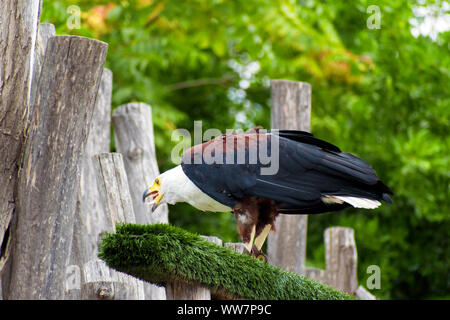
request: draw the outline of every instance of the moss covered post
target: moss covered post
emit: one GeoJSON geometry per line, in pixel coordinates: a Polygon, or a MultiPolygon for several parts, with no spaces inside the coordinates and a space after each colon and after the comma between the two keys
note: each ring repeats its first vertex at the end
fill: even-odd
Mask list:
{"type": "MultiPolygon", "coordinates": [[[[211,291],[211,296],[229,299],[241,298],[265,300],[353,299],[349,295],[295,273],[291,273],[247,255],[232,251],[179,228],[165,224],[140,225],[134,224],[118,225],[115,232],[106,234],[102,239],[99,255],[109,266],[115,269],[156,284],[166,286],[177,283],[176,290],[183,289],[181,284],[190,288],[195,287],[211,291]]],[[[198,299],[198,295],[187,296],[185,291],[184,296],[176,295],[177,299],[198,299]]]]}

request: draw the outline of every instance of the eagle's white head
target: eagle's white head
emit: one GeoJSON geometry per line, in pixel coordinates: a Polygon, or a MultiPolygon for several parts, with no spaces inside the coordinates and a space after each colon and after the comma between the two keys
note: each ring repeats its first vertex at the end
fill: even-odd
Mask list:
{"type": "Polygon", "coordinates": [[[147,197],[153,197],[149,204],[152,205],[152,212],[154,212],[158,206],[164,203],[173,204],[184,201],[183,190],[185,186],[187,178],[182,169],[180,165],[179,165],[163,173],[156,177],[152,185],[144,192],[143,197],[143,201],[145,201],[147,197]]]}
{"type": "Polygon", "coordinates": [[[231,211],[231,208],[216,201],[200,190],[187,176],[180,165],[179,165],[157,176],[153,183],[143,194],[143,202],[149,197],[153,197],[149,203],[152,207],[152,213],[163,203],[174,204],[178,202],[186,202],[198,209],[203,211],[222,212],[226,212],[231,211]]]}

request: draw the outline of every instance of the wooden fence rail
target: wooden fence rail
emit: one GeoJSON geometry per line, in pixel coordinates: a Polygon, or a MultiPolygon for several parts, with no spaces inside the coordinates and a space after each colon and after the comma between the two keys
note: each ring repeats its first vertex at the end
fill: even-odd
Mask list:
{"type": "MultiPolygon", "coordinates": [[[[0,33],[3,39],[0,43],[0,151],[0,299],[221,299],[203,287],[177,282],[161,288],[111,269],[97,258],[98,242],[104,232],[113,231],[117,222],[142,223],[168,222],[168,206],[161,206],[153,216],[141,198],[142,191],[159,173],[155,153],[151,107],[142,103],[132,103],[116,108],[111,116],[112,73],[103,67],[108,46],[100,41],[74,36],[56,36],[53,25],[39,23],[39,0],[0,1],[0,33]],[[115,141],[118,153],[109,153],[111,121],[114,126],[115,141]]],[[[326,251],[326,270],[305,267],[307,217],[303,216],[282,216],[277,223],[278,233],[270,236],[268,243],[269,261],[284,268],[307,276],[364,299],[374,298],[365,289],[357,284],[357,254],[353,229],[337,227],[327,229],[324,235],[326,251]]],[[[310,130],[311,89],[308,84],[282,80],[272,81],[272,128],[310,130]]],[[[225,243],[224,246],[240,253],[244,252],[242,243],[225,243]]],[[[205,238],[221,246],[223,241],[215,237],[205,238]]]]}

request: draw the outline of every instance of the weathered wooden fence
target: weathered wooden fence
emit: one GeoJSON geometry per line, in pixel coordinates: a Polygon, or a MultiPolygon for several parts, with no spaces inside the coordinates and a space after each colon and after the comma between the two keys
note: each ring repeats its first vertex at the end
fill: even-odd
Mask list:
{"type": "MultiPolygon", "coordinates": [[[[179,283],[173,283],[161,288],[108,268],[97,256],[97,243],[104,232],[113,231],[117,222],[142,223],[168,222],[168,206],[161,206],[153,215],[141,199],[141,192],[159,173],[155,155],[151,107],[142,103],[132,103],[117,107],[111,115],[112,72],[103,68],[108,45],[99,41],[75,36],[56,36],[53,25],[39,23],[40,0],[7,0],[0,2],[0,152],[0,299],[214,299],[207,288],[179,283]],[[115,140],[118,153],[109,153],[111,119],[114,126],[115,140]]],[[[305,268],[307,217],[303,216],[281,216],[277,223],[278,232],[270,236],[268,244],[269,260],[280,267],[302,274],[362,298],[374,298],[357,283],[357,255],[353,230],[339,227],[326,229],[324,236],[326,251],[326,270],[305,268]]],[[[272,128],[310,130],[311,88],[305,83],[277,80],[272,82],[272,128]]],[[[225,243],[224,247],[243,253],[242,243],[225,243]]],[[[210,241],[222,246],[222,241],[215,237],[205,237],[210,241]]]]}
{"type": "MultiPolygon", "coordinates": [[[[290,271],[305,275],[310,278],[329,285],[343,291],[365,299],[374,299],[374,297],[361,286],[357,286],[357,253],[353,229],[349,228],[336,227],[325,230],[324,234],[326,270],[306,267],[307,223],[307,215],[281,215],[277,218],[276,225],[277,232],[270,234],[268,238],[268,256],[271,263],[290,271]]],[[[272,104],[271,111],[271,128],[310,131],[311,107],[311,86],[307,83],[282,80],[271,80],[271,87],[272,104]]]]}

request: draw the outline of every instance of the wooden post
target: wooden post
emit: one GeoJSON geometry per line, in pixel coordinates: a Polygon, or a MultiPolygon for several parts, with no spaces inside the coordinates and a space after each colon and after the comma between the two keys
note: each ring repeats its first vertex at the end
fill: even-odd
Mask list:
{"type": "Polygon", "coordinates": [[[211,294],[209,289],[205,287],[201,286],[193,285],[188,283],[176,281],[166,284],[166,292],[167,300],[211,300],[211,294]]]}
{"type": "MultiPolygon", "coordinates": [[[[211,293],[209,289],[205,287],[177,281],[166,284],[166,292],[167,300],[211,300],[211,293]]],[[[222,240],[216,237],[212,236],[200,236],[208,241],[216,244],[220,246],[222,245],[222,240]]]]}
{"type": "MultiPolygon", "coordinates": [[[[40,0],[20,0],[10,1],[0,1],[0,113],[0,254],[0,275],[5,275],[4,269],[10,249],[10,223],[17,201],[16,193],[18,181],[18,173],[22,158],[22,148],[25,141],[27,124],[31,107],[30,96],[35,44],[37,35],[37,29],[39,18],[40,0]]],[[[1,283],[5,284],[5,279],[1,283]]]]}
{"type": "Polygon", "coordinates": [[[144,286],[145,282],[126,274],[114,270],[106,266],[104,262],[99,259],[93,259],[84,265],[83,271],[84,277],[81,289],[81,300],[144,300],[144,286]]]}
{"type": "MultiPolygon", "coordinates": [[[[115,230],[115,224],[121,222],[132,223],[136,222],[133,210],[132,202],[122,156],[120,153],[105,153],[94,156],[94,165],[96,169],[97,182],[100,199],[106,216],[109,221],[104,227],[103,232],[115,230]]],[[[146,293],[151,291],[148,287],[153,285],[108,268],[100,259],[94,258],[85,265],[83,270],[84,278],[82,281],[81,297],[85,299],[127,299],[142,300],[146,298],[146,293]]]]}
{"type": "Polygon", "coordinates": [[[324,233],[326,257],[326,266],[327,284],[336,288],[337,289],[354,295],[357,288],[357,254],[353,228],[333,227],[331,228],[327,228],[324,233]]]}
{"type": "Polygon", "coordinates": [[[221,246],[222,246],[222,240],[220,238],[213,236],[208,236],[200,235],[200,237],[208,241],[209,242],[215,243],[216,245],[221,246]]]}
{"type": "Polygon", "coordinates": [[[241,242],[237,243],[226,243],[225,242],[224,247],[228,248],[233,251],[240,253],[240,254],[244,254],[244,253],[246,250],[244,244],[241,242]]]}
{"type": "Polygon", "coordinates": [[[106,214],[109,219],[109,224],[104,231],[110,231],[115,230],[115,225],[120,222],[135,223],[135,220],[130,193],[122,156],[120,153],[105,153],[94,156],[99,192],[101,200],[105,209],[106,214]]]}
{"type": "Polygon", "coordinates": [[[79,179],[78,165],[85,146],[107,50],[107,45],[100,41],[74,36],[57,36],[49,39],[36,94],[36,103],[24,156],[23,169],[20,176],[17,207],[18,217],[14,233],[10,281],[7,299],[62,299],[64,295],[65,268],[69,260],[79,179]]]}
{"type": "MultiPolygon", "coordinates": [[[[45,55],[48,41],[51,37],[56,36],[55,28],[53,24],[43,23],[39,23],[35,50],[34,55],[33,72],[32,79],[31,94],[30,101],[32,106],[34,106],[36,97],[37,90],[38,86],[37,86],[43,62],[44,62],[45,55]]],[[[31,108],[32,111],[35,108],[31,108]]]]}
{"type": "MultiPolygon", "coordinates": [[[[142,192],[151,185],[159,172],[156,158],[151,107],[143,103],[130,103],[116,108],[113,113],[112,118],[117,151],[122,154],[129,184],[130,190],[136,222],[140,224],[155,223],[168,223],[168,208],[166,204],[162,205],[152,214],[150,206],[142,201],[142,192]]],[[[146,298],[153,300],[161,300],[166,298],[166,292],[163,288],[150,284],[146,287],[146,298]]]]}
{"type": "MultiPolygon", "coordinates": [[[[78,193],[75,220],[73,227],[73,239],[71,251],[71,256],[68,268],[78,268],[81,278],[81,271],[86,263],[91,260],[97,258],[98,244],[100,233],[107,229],[108,223],[108,218],[105,213],[100,197],[97,184],[96,173],[93,160],[93,156],[100,152],[105,153],[109,151],[110,145],[110,124],[112,81],[112,74],[110,70],[104,68],[100,86],[98,92],[87,143],[80,164],[80,183],[78,193]]],[[[81,289],[80,284],[76,284],[66,287],[66,294],[65,299],[80,299],[81,289]]],[[[68,270],[68,278],[73,275],[68,270]]]]}
{"type": "Polygon", "coordinates": [[[130,187],[130,191],[137,223],[141,224],[154,223],[168,223],[168,209],[166,204],[162,205],[152,214],[149,205],[142,202],[142,192],[152,184],[154,179],[159,175],[159,171],[156,158],[151,107],[143,103],[130,103],[119,107],[114,110],[112,118],[116,143],[117,151],[122,153],[126,171],[130,187]]]}
{"type": "Polygon", "coordinates": [[[326,270],[314,268],[305,268],[306,276],[311,279],[324,283],[351,294],[362,300],[376,300],[376,298],[362,286],[357,286],[357,252],[355,242],[353,228],[333,227],[325,230],[324,234],[324,238],[326,250],[325,254],[326,266],[326,270]]]}
{"type": "Polygon", "coordinates": [[[315,268],[305,268],[305,276],[309,278],[310,279],[315,280],[322,283],[326,284],[326,279],[327,281],[326,275],[326,271],[321,269],[315,268]]]}
{"type": "MultiPolygon", "coordinates": [[[[277,218],[275,225],[277,232],[269,234],[268,241],[268,258],[269,262],[289,271],[301,274],[305,273],[306,242],[307,228],[307,215],[294,215],[280,214],[277,218]]],[[[311,95],[311,89],[310,85],[306,83],[283,80],[272,80],[271,85],[272,106],[271,113],[271,129],[293,129],[306,131],[310,131],[311,95]]]]}

